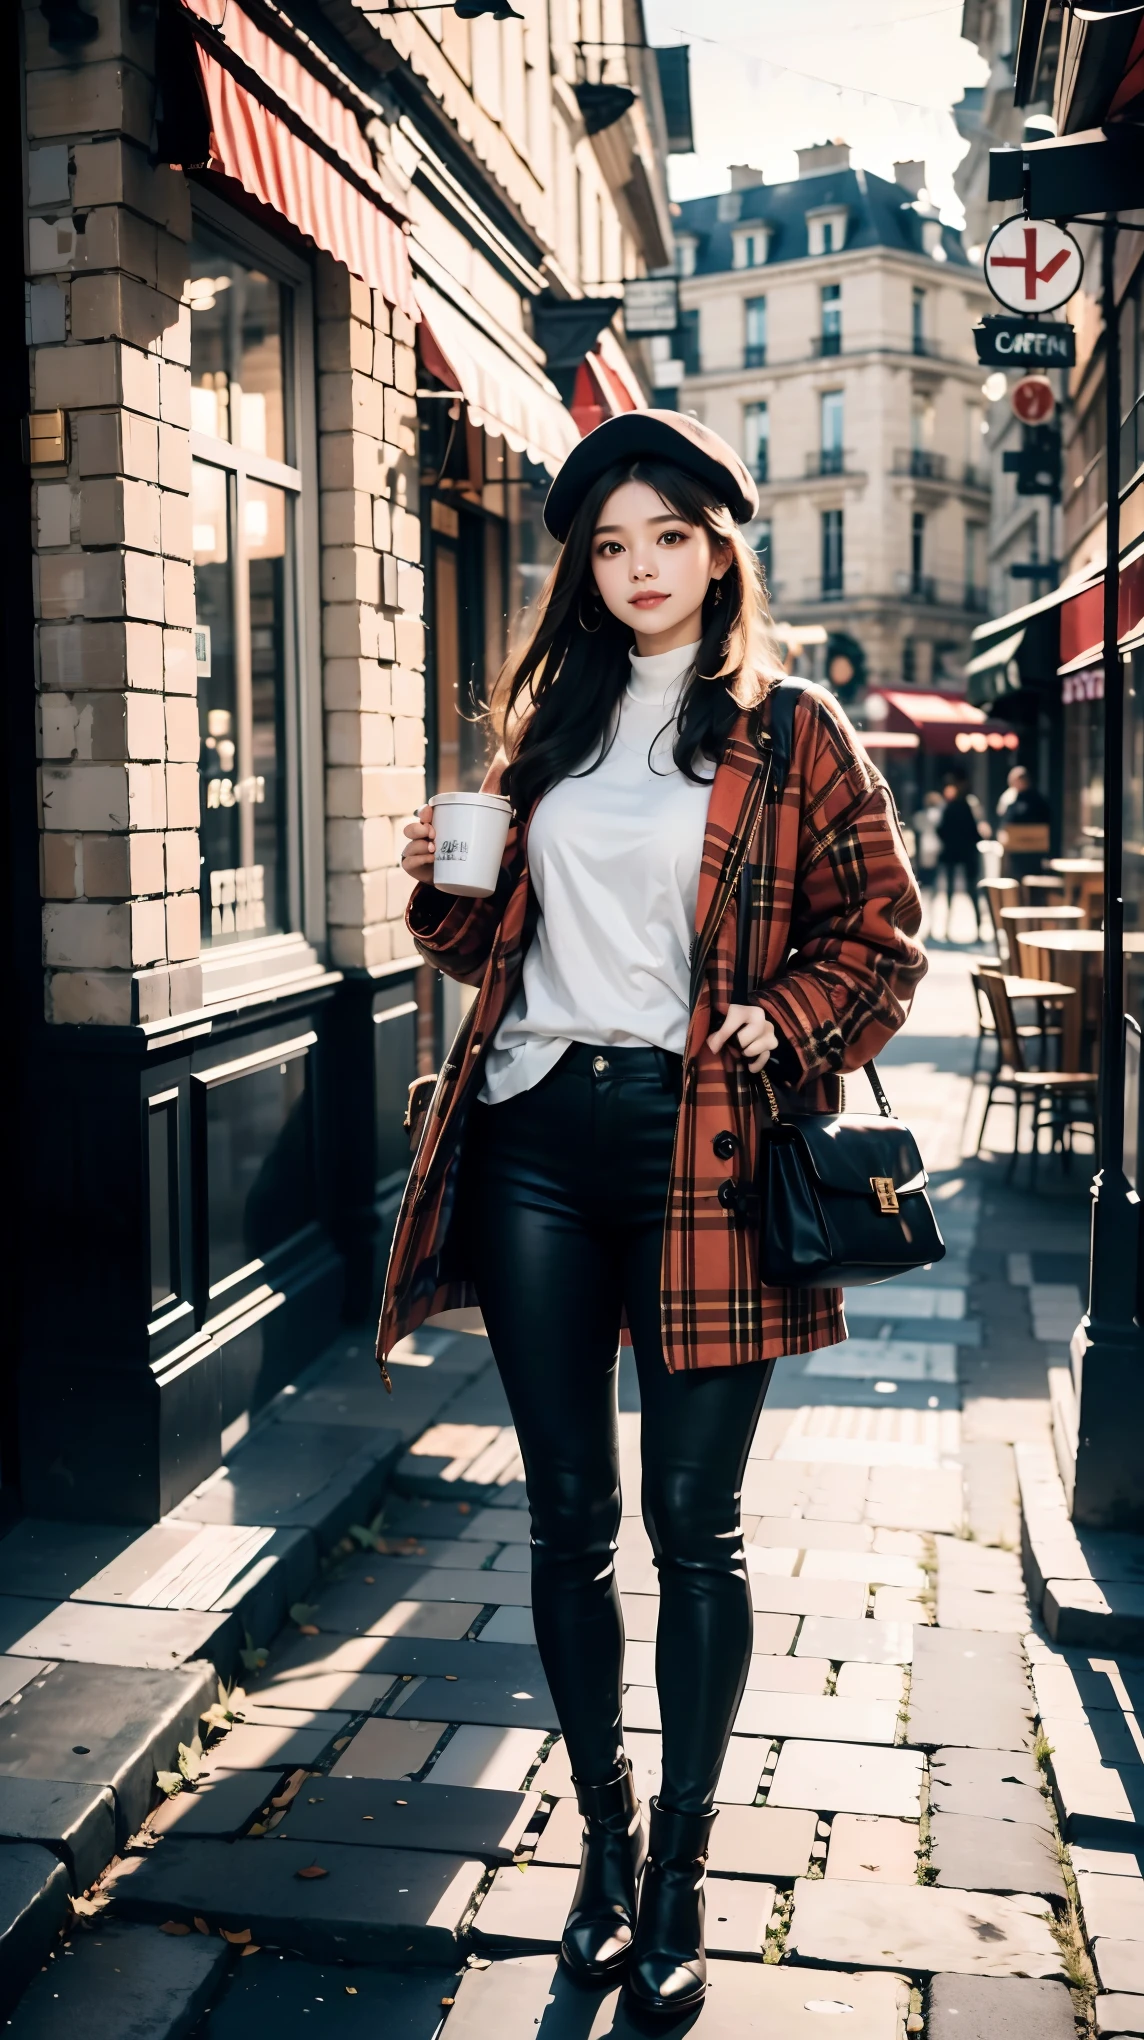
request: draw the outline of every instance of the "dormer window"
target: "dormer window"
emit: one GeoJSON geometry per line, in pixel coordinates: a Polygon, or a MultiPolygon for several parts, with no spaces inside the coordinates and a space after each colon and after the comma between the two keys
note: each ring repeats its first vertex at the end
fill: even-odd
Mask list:
{"type": "Polygon", "coordinates": [[[846,210],[841,208],[824,208],[806,214],[809,253],[813,256],[826,255],[839,252],[845,247],[848,216],[846,210]]]}
{"type": "Polygon", "coordinates": [[[733,236],[733,268],[738,269],[750,269],[765,266],[768,257],[770,229],[760,224],[749,228],[743,228],[733,236]]]}

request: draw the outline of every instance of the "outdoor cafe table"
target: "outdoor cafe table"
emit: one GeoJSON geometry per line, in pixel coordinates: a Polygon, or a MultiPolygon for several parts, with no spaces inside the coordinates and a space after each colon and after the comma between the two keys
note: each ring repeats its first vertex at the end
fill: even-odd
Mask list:
{"type": "Polygon", "coordinates": [[[1005,906],[1000,909],[1000,921],[1005,933],[1008,949],[1008,961],[1011,968],[1019,968],[1018,957],[1013,945],[1021,929],[1081,925],[1084,917],[1079,906],[1048,905],[1043,906],[1005,906]]]}
{"type": "MultiPolygon", "coordinates": [[[[1099,1005],[1104,939],[1102,931],[1077,927],[1044,927],[1016,934],[1029,978],[1048,977],[1066,984],[1079,995],[1063,1007],[1062,1069],[1078,1072],[1095,1068],[1099,1025],[1099,1005]],[[1086,1024],[1092,1044],[1087,1061],[1082,1058],[1086,1024]]],[[[1144,931],[1131,931],[1124,935],[1125,955],[1144,955],[1144,931]]]]}
{"type": "Polygon", "coordinates": [[[1062,878],[1065,884],[1067,902],[1082,906],[1091,925],[1099,924],[1103,911],[1103,859],[1077,856],[1056,858],[1048,860],[1048,869],[1062,878]]]}

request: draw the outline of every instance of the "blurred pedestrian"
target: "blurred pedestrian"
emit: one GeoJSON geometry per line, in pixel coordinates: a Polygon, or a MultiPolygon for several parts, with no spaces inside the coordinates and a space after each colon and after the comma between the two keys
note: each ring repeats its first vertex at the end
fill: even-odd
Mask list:
{"type": "Polygon", "coordinates": [[[379,1335],[379,1356],[436,1309],[479,1300],[516,1427],[530,1497],[533,1623],[585,1820],[580,1874],[561,1946],[565,1968],[597,1986],[622,1973],[639,2011],[679,2018],[706,1992],[702,1889],[719,1776],[749,1669],[754,1618],[739,1513],[743,1473],[774,1359],[839,1339],[837,1298],[761,1287],[754,1234],[733,1221],[727,1187],[751,1184],[758,1136],[750,1071],[796,1090],[812,1111],[837,1094],[836,1073],[862,1065],[901,1025],[925,962],[913,938],[921,913],[885,786],[826,690],[805,689],[794,708],[792,769],[780,798],[753,806],[777,682],[759,566],[738,528],[758,507],[754,484],[731,447],[687,416],[650,411],[607,420],[578,444],[551,489],[545,521],[564,548],[541,597],[532,639],[507,665],[495,695],[500,750],[485,785],[509,796],[513,817],[496,894],[462,899],[435,887],[433,808],[407,825],[403,867],[416,881],[407,920],[425,960],[481,990],[441,1075],[398,1220],[379,1335]],[[646,1836],[622,1735],[624,1628],[614,1558],[621,1520],[616,1367],[622,1315],[630,1328],[641,1394],[642,1509],[660,1580],[656,1673],[662,1728],[662,1780],[646,1836]],[[746,1003],[734,1001],[738,901],[725,876],[757,855],[746,1003]]]}
{"type": "Polygon", "coordinates": [[[999,839],[1004,846],[1010,875],[1020,879],[1039,872],[1051,844],[1051,809],[1048,800],[1035,786],[1026,767],[1018,764],[1009,771],[1006,789],[998,801],[996,812],[999,839]]]}
{"type": "Polygon", "coordinates": [[[932,788],[925,795],[923,804],[913,815],[915,842],[914,870],[923,895],[932,894],[942,853],[942,842],[937,825],[945,804],[940,789],[932,788]]]}
{"type": "Polygon", "coordinates": [[[957,877],[961,874],[978,926],[981,941],[988,941],[991,933],[977,888],[980,874],[978,843],[989,831],[981,816],[980,804],[968,790],[968,778],[963,768],[953,767],[944,774],[942,787],[943,805],[936,824],[941,846],[935,901],[944,884],[946,900],[946,941],[951,939],[952,910],[957,877]]]}

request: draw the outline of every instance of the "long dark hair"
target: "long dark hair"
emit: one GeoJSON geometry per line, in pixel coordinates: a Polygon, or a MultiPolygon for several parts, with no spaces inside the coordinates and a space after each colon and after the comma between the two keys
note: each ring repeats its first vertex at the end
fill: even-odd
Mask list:
{"type": "Polygon", "coordinates": [[[770,636],[770,619],[759,564],[728,511],[708,487],[668,462],[640,460],[616,465],[589,489],[540,597],[535,626],[522,651],[507,661],[493,693],[493,726],[509,760],[500,785],[521,817],[554,785],[578,771],[594,771],[614,739],[617,706],[629,679],[634,631],[611,615],[601,600],[591,568],[591,545],[603,506],[615,489],[632,480],[646,483],[685,523],[706,529],[717,549],[732,556],[722,580],[712,582],[703,603],[701,640],[676,711],[672,758],[680,771],[693,781],[710,775],[697,771],[698,761],[719,762],[737,715],[759,703],[784,671],[770,636]]]}

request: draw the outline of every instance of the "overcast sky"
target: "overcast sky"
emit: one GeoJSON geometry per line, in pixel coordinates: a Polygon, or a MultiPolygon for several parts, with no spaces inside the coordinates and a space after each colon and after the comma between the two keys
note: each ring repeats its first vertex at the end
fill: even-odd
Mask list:
{"type": "Polygon", "coordinates": [[[643,0],[652,43],[689,42],[696,155],[671,159],[672,195],[684,199],[727,188],[730,162],[747,162],[762,169],[769,183],[796,175],[795,147],[835,137],[850,142],[855,163],[888,177],[894,160],[924,159],[931,193],[946,219],[960,226],[963,217],[951,178],[965,147],[949,111],[965,86],[984,82],[987,66],[960,33],[962,0],[938,6],[934,0],[719,0],[643,0]]]}

